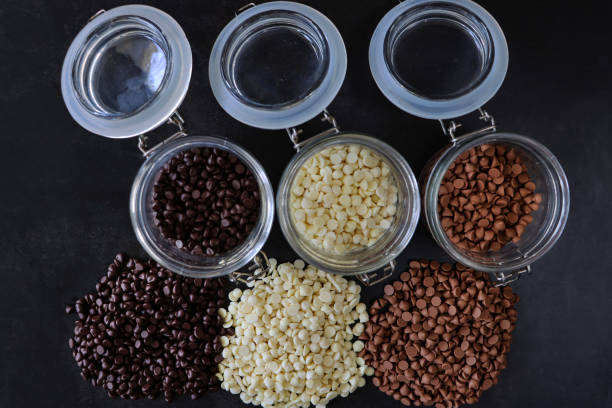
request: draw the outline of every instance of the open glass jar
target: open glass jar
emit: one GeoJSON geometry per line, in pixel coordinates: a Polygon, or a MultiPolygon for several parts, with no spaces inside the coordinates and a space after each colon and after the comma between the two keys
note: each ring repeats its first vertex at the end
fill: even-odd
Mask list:
{"type": "Polygon", "coordinates": [[[561,165],[550,151],[539,143],[527,137],[509,133],[497,132],[495,121],[482,107],[497,91],[503,82],[508,67],[508,49],[502,30],[493,17],[484,9],[470,0],[407,0],[396,6],[385,15],[376,28],[371,40],[369,52],[370,67],[375,81],[385,96],[398,107],[409,113],[425,118],[439,120],[443,130],[451,139],[451,143],[433,157],[422,172],[420,181],[423,195],[423,204],[426,222],[435,240],[452,258],[474,269],[490,273],[499,284],[506,284],[515,280],[523,273],[531,271],[529,265],[546,253],[555,243],[563,231],[569,212],[569,186],[561,165]],[[542,205],[531,214],[533,218],[518,241],[508,243],[497,251],[478,252],[459,247],[444,231],[439,213],[440,187],[445,174],[458,157],[471,149],[484,144],[499,145],[514,149],[524,164],[542,199],[542,205]],[[480,113],[478,118],[486,124],[483,128],[463,135],[456,134],[461,123],[453,119],[476,110],[480,113]]]}
{"type": "Polygon", "coordinates": [[[277,195],[276,204],[281,228],[290,245],[301,258],[323,270],[344,275],[355,275],[366,284],[373,284],[389,276],[394,269],[394,260],[410,241],[416,227],[420,211],[420,200],[416,179],[411,169],[401,155],[390,146],[372,137],[352,132],[340,132],[335,119],[325,110],[339,90],[345,77],[347,58],[343,40],[335,26],[322,13],[302,4],[284,1],[276,1],[242,8],[222,31],[214,44],[209,63],[209,78],[214,95],[222,107],[234,118],[251,126],[266,129],[286,129],[297,151],[282,176],[277,195]],[[337,256],[311,246],[298,231],[290,215],[289,197],[296,173],[308,159],[328,146],[356,145],[370,149],[386,163],[398,187],[398,210],[391,225],[375,244],[337,256]],[[321,114],[330,127],[321,133],[302,142],[297,139],[302,130],[295,128],[321,114]],[[375,271],[389,265],[381,275],[375,271]]]}
{"type": "Polygon", "coordinates": [[[270,232],[274,216],[274,198],[271,184],[263,168],[251,154],[239,146],[223,138],[206,136],[187,136],[183,120],[177,111],[187,91],[191,76],[192,62],[191,49],[183,31],[176,21],[160,10],[144,5],[128,5],[96,13],[74,39],[65,58],[62,73],[62,92],[66,106],[75,120],[89,131],[110,138],[138,137],[140,149],[145,159],[133,183],[130,200],[130,211],[133,227],[137,238],[147,253],[161,265],[176,273],[197,278],[210,278],[232,274],[252,260],[259,264],[266,257],[258,255],[270,232]],[[246,239],[228,252],[208,257],[180,250],[163,237],[155,221],[153,206],[153,187],[163,166],[176,154],[194,148],[208,148],[226,151],[234,155],[251,171],[257,184],[260,200],[259,218],[246,239]],[[177,126],[179,131],[149,149],[145,133],[166,122],[177,126]]]}

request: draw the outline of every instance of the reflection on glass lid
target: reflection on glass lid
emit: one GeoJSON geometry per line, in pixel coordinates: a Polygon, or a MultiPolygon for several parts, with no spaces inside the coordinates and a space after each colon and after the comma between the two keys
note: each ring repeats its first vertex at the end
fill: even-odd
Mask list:
{"type": "Polygon", "coordinates": [[[229,88],[238,97],[248,104],[264,108],[279,108],[299,101],[308,96],[321,82],[328,68],[328,48],[327,43],[320,29],[308,18],[298,13],[280,10],[273,10],[253,16],[237,29],[226,43],[222,58],[223,70],[223,77],[229,88]]]}
{"type": "Polygon", "coordinates": [[[144,19],[132,16],[126,16],[109,21],[101,26],[93,33],[88,42],[83,45],[73,73],[73,84],[85,108],[95,115],[117,117],[130,115],[142,108],[159,92],[167,76],[169,51],[166,41],[157,28],[150,22],[144,19]]]}
{"type": "Polygon", "coordinates": [[[112,138],[126,138],[141,135],[161,125],[175,112],[185,97],[191,76],[192,56],[189,43],[179,24],[169,15],[158,9],[143,5],[127,5],[96,13],[78,33],[71,44],[64,59],[61,76],[62,95],[68,111],[79,125],[96,134],[112,138]]]}

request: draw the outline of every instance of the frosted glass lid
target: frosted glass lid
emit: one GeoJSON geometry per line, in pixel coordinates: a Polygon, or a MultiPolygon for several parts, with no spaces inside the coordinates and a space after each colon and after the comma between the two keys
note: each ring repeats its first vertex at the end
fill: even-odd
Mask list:
{"type": "Polygon", "coordinates": [[[97,14],[75,37],[64,59],[61,81],[63,98],[72,117],[82,126],[93,133],[112,138],[126,138],[145,133],[166,121],[178,107],[184,98],[191,78],[192,60],[191,50],[184,32],[175,20],[167,14],[152,7],[140,5],[126,5],[97,14]]]}
{"type": "Polygon", "coordinates": [[[209,78],[212,90],[219,104],[235,119],[252,126],[268,129],[280,129],[292,127],[306,122],[321,113],[335,97],[343,82],[346,70],[347,59],[343,40],[333,23],[317,10],[299,3],[278,1],[257,5],[242,12],[226,25],[214,43],[209,62],[209,78]]]}
{"type": "Polygon", "coordinates": [[[508,64],[508,51],[504,34],[495,19],[483,8],[470,0],[449,0],[441,1],[419,0],[405,0],[389,11],[378,24],[371,39],[369,50],[369,61],[372,74],[379,88],[390,101],[406,112],[429,119],[448,119],[464,115],[481,107],[496,93],[504,80],[508,64]]]}

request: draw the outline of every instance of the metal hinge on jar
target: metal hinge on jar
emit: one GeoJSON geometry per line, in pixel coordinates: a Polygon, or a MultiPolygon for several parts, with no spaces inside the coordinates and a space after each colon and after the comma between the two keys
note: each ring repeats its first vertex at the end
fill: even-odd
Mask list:
{"type": "Polygon", "coordinates": [[[233,272],[228,275],[229,280],[234,283],[240,282],[248,285],[258,279],[260,279],[270,275],[274,268],[274,267],[267,256],[262,250],[253,258],[252,263],[248,268],[249,272],[243,272],[237,271],[233,272]]]}
{"type": "MultiPolygon", "coordinates": [[[[327,122],[332,125],[332,127],[316,135],[317,136],[323,135],[326,136],[330,136],[336,134],[340,132],[336,119],[325,109],[322,114],[321,122],[327,122]]],[[[299,142],[299,136],[304,130],[293,127],[286,130],[289,137],[296,151],[299,151],[306,141],[299,142]]]]}
{"type": "Polygon", "coordinates": [[[521,269],[509,272],[497,272],[493,273],[495,280],[495,286],[498,287],[505,286],[509,284],[518,280],[522,275],[527,274],[531,274],[532,270],[530,265],[528,265],[521,269]]]}
{"type": "Polygon", "coordinates": [[[176,126],[179,130],[173,134],[150,148],[148,148],[148,138],[146,134],[142,134],[138,136],[138,148],[142,153],[145,158],[149,157],[151,154],[153,152],[165,144],[179,137],[185,136],[187,133],[184,120],[177,110],[168,118],[167,123],[176,126]]]}
{"type": "Polygon", "coordinates": [[[389,264],[380,271],[376,271],[357,275],[357,279],[366,286],[372,286],[377,284],[391,277],[394,272],[396,268],[397,264],[396,260],[391,260],[389,264]]]}
{"type": "Polygon", "coordinates": [[[449,121],[448,126],[443,119],[439,119],[439,122],[442,128],[444,134],[450,137],[452,143],[455,143],[459,139],[475,135],[488,133],[496,131],[496,125],[494,117],[481,107],[482,108],[478,108],[479,115],[478,119],[487,123],[487,126],[477,130],[458,136],[456,134],[457,129],[463,126],[462,123],[454,120],[449,121]]]}

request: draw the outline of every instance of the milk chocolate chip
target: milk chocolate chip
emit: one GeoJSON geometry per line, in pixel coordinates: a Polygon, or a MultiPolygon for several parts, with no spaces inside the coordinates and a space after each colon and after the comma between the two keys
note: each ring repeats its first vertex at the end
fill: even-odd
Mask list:
{"type": "Polygon", "coordinates": [[[510,242],[517,242],[521,237],[526,227],[533,219],[532,212],[537,211],[542,200],[542,195],[536,192],[536,185],[531,179],[520,157],[513,148],[508,148],[502,145],[483,144],[467,151],[459,156],[449,167],[440,186],[438,198],[438,212],[442,227],[450,240],[460,248],[478,252],[497,251],[510,242]]]}
{"type": "Polygon", "coordinates": [[[476,403],[483,391],[497,383],[499,374],[506,366],[506,357],[511,341],[511,334],[518,315],[514,307],[519,297],[508,287],[501,289],[493,286],[485,275],[460,265],[442,264],[436,261],[411,261],[409,272],[401,273],[399,281],[387,286],[384,297],[374,301],[369,310],[370,318],[360,339],[365,342],[365,348],[358,354],[375,370],[373,384],[387,394],[405,405],[447,407],[457,407],[462,404],[476,403]]]}

